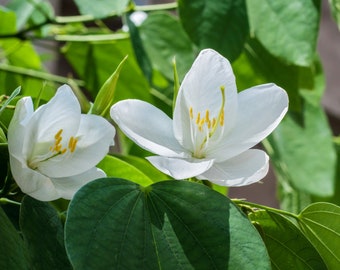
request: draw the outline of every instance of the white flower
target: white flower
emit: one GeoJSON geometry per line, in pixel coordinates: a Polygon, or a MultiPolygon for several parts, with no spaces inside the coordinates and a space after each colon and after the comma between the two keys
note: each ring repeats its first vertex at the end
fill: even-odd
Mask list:
{"type": "Polygon", "coordinates": [[[177,179],[184,179],[194,177],[201,179],[206,179],[223,186],[239,186],[251,184],[263,178],[268,172],[268,157],[264,151],[253,149],[249,149],[258,143],[272,132],[279,123],[287,111],[288,99],[286,92],[274,84],[266,84],[250,88],[238,94],[231,66],[227,59],[211,49],[202,51],[185,77],[179,91],[174,110],[173,120],[157,108],[145,102],[137,100],[125,100],[117,103],[111,107],[111,116],[125,134],[142,147],[158,156],[147,157],[149,161],[161,171],[177,179]]]}
{"type": "Polygon", "coordinates": [[[98,116],[81,114],[79,103],[69,86],[65,85],[59,88],[55,96],[46,104],[34,111],[31,97],[25,97],[18,101],[15,112],[8,129],[8,145],[10,157],[10,164],[13,177],[23,192],[39,200],[48,201],[60,198],[71,199],[76,191],[83,185],[92,180],[106,176],[104,172],[94,167],[107,153],[115,135],[115,128],[106,120],[98,116]]]}

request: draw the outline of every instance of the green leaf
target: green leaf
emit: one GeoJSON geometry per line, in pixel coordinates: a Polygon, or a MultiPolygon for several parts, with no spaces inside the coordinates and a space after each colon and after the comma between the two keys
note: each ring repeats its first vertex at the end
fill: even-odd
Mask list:
{"type": "MultiPolygon", "coordinates": [[[[147,176],[154,182],[158,182],[160,180],[169,180],[170,178],[169,176],[161,172],[157,169],[148,161],[144,158],[138,157],[139,156],[125,155],[117,155],[116,153],[115,157],[121,160],[126,162],[131,165],[135,167],[142,172],[147,176]]],[[[120,178],[125,178],[122,176],[120,176],[120,178]]]]}
{"type": "Polygon", "coordinates": [[[128,40],[122,40],[103,43],[85,43],[77,42],[69,43],[63,49],[65,56],[79,76],[79,77],[85,81],[86,87],[94,97],[105,82],[112,74],[123,58],[127,55],[129,56],[124,65],[124,69],[120,74],[115,93],[114,102],[124,99],[131,98],[139,99],[150,102],[152,101],[148,83],[135,60],[130,41],[128,40]]]}
{"type": "Polygon", "coordinates": [[[319,254],[313,246],[296,226],[288,219],[278,214],[261,210],[259,211],[252,212],[249,216],[259,231],[266,245],[272,264],[272,269],[316,269],[321,270],[327,268],[319,254]]]}
{"type": "Polygon", "coordinates": [[[147,53],[155,70],[159,70],[168,80],[174,80],[173,61],[174,57],[176,60],[177,67],[180,80],[182,80],[194,61],[195,55],[192,43],[183,29],[178,19],[166,12],[155,12],[150,14],[140,27],[140,35],[147,53]]]}
{"type": "Polygon", "coordinates": [[[121,0],[117,1],[107,0],[94,1],[90,0],[75,0],[75,4],[76,4],[81,14],[86,15],[91,15],[95,17],[96,18],[102,18],[114,13],[118,15],[122,14],[125,10],[129,2],[129,0],[121,0]]]}
{"type": "Polygon", "coordinates": [[[292,186],[300,191],[320,197],[328,197],[333,195],[334,191],[334,181],[335,175],[336,155],[332,140],[332,135],[327,120],[326,116],[321,107],[305,102],[303,116],[304,122],[302,126],[291,117],[286,117],[275,130],[269,139],[274,148],[279,156],[276,162],[282,167],[283,166],[292,186]]]}
{"type": "Polygon", "coordinates": [[[241,53],[249,33],[248,18],[247,16],[245,0],[226,0],[222,1],[218,0],[199,0],[195,1],[189,0],[179,0],[178,3],[179,15],[184,28],[191,39],[200,49],[207,48],[212,48],[218,51],[225,56],[231,61],[234,61],[241,53]]]}
{"type": "Polygon", "coordinates": [[[145,174],[140,170],[128,162],[126,162],[115,157],[107,155],[96,167],[100,168],[105,171],[108,177],[123,178],[135,179],[133,181],[143,186],[147,186],[153,183],[153,180],[151,179],[145,174]]]}
{"type": "Polygon", "coordinates": [[[0,23],[1,27],[0,30],[0,34],[12,34],[16,32],[16,16],[14,12],[7,9],[1,6],[0,7],[0,23]]]}
{"type": "Polygon", "coordinates": [[[70,205],[66,225],[66,246],[68,254],[74,268],[79,269],[229,269],[270,269],[270,263],[263,243],[259,235],[249,221],[228,198],[200,184],[184,181],[167,181],[155,183],[145,189],[127,180],[106,178],[94,181],[83,187],[75,196],[70,205]]]}
{"type": "Polygon", "coordinates": [[[9,269],[24,270],[29,269],[29,265],[28,260],[26,256],[26,250],[22,239],[1,207],[0,208],[0,237],[1,241],[0,250],[0,269],[9,269]]]}
{"type": "Polygon", "coordinates": [[[331,10],[332,14],[332,15],[338,26],[338,27],[340,31],[340,0],[329,0],[331,10]]]}
{"type": "Polygon", "coordinates": [[[259,1],[247,0],[247,7],[251,34],[257,38],[270,53],[288,63],[303,66],[308,66],[312,64],[316,48],[319,25],[320,9],[318,1],[310,0],[297,0],[293,1],[279,0],[272,1],[272,0],[259,1]]]}
{"type": "Polygon", "coordinates": [[[130,16],[134,13],[130,13],[125,15],[124,17],[129,30],[131,42],[137,62],[148,82],[151,83],[152,77],[152,68],[150,60],[145,51],[144,45],[141,39],[138,27],[135,24],[131,19],[130,16]]]}
{"type": "Polygon", "coordinates": [[[324,260],[329,270],[334,270],[338,269],[340,262],[340,251],[339,247],[340,239],[340,207],[333,204],[327,203],[314,203],[306,208],[300,213],[298,222],[305,235],[318,251],[324,260]]]}
{"type": "Polygon", "coordinates": [[[48,12],[48,9],[52,10],[52,7],[50,7],[50,4],[42,0],[29,1],[15,0],[11,0],[7,6],[6,7],[14,11],[16,14],[17,19],[16,24],[16,28],[18,29],[22,29],[27,23],[30,19],[32,19],[36,21],[36,23],[41,23],[49,19],[49,14],[50,16],[52,12],[48,12]],[[37,22],[37,18],[39,18],[38,20],[37,22]]]}
{"type": "Polygon", "coordinates": [[[20,216],[20,225],[24,239],[26,243],[33,268],[36,269],[72,269],[67,257],[64,244],[64,236],[63,225],[56,210],[52,206],[45,202],[38,201],[28,196],[25,196],[22,202],[20,216]]]}

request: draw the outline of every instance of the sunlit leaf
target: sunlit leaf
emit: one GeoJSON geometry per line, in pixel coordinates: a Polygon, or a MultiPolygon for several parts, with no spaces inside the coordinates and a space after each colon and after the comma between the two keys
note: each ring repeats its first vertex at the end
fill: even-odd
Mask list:
{"type": "Polygon", "coordinates": [[[98,167],[105,171],[108,177],[123,178],[135,179],[133,181],[143,186],[145,186],[149,185],[153,183],[153,180],[147,176],[144,172],[140,170],[133,165],[128,162],[124,161],[112,156],[107,156],[96,166],[98,167]]]}
{"type": "Polygon", "coordinates": [[[298,222],[304,233],[309,240],[314,246],[318,251],[323,258],[329,270],[337,270],[340,264],[340,251],[339,247],[340,239],[340,207],[333,204],[319,202],[321,203],[315,203],[311,205],[306,208],[300,213],[298,222]]]}
{"type": "Polygon", "coordinates": [[[66,245],[69,257],[75,269],[119,269],[258,269],[270,269],[270,262],[262,241],[255,229],[248,220],[229,199],[203,185],[184,181],[169,181],[159,182],[145,188],[123,179],[113,179],[107,178],[94,181],[83,187],[75,196],[70,205],[66,225],[66,245]]]}
{"type": "Polygon", "coordinates": [[[272,264],[272,269],[317,269],[319,270],[327,268],[319,254],[298,228],[288,219],[276,213],[264,211],[255,211],[249,215],[250,219],[254,222],[262,237],[266,245],[272,264]]]}
{"type": "Polygon", "coordinates": [[[259,1],[247,0],[247,8],[248,12],[251,35],[256,37],[270,53],[280,58],[288,63],[303,66],[308,66],[312,64],[316,48],[319,26],[320,6],[319,1],[307,0],[294,0],[296,1],[277,0],[273,1],[269,0],[259,1]]]}
{"type": "Polygon", "coordinates": [[[280,124],[269,139],[272,145],[278,153],[279,156],[274,157],[279,166],[283,166],[292,186],[303,192],[311,194],[315,196],[324,197],[332,196],[334,192],[334,181],[335,175],[336,155],[332,140],[331,132],[327,120],[326,116],[321,107],[305,102],[303,116],[304,122],[302,126],[291,117],[286,117],[280,124]]]}

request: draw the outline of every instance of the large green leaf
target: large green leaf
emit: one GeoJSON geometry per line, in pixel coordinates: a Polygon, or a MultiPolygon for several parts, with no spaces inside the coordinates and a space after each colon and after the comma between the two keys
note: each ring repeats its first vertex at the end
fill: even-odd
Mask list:
{"type": "Polygon", "coordinates": [[[9,269],[24,270],[29,269],[29,265],[27,257],[26,249],[23,241],[19,234],[14,227],[1,207],[0,208],[0,237],[1,241],[0,250],[0,269],[9,269]]]}
{"type": "Polygon", "coordinates": [[[191,66],[195,57],[193,46],[187,35],[184,31],[179,21],[176,17],[164,12],[149,13],[150,14],[140,27],[140,35],[147,52],[155,69],[159,70],[164,75],[169,79],[173,80],[173,60],[175,57],[180,80],[182,80],[184,76],[191,66]]]}
{"type": "Polygon", "coordinates": [[[247,0],[247,7],[251,32],[263,45],[269,52],[289,63],[302,66],[308,66],[312,64],[316,48],[318,34],[320,10],[320,1],[310,0],[296,0],[292,1],[280,0],[265,0],[261,1],[247,0]]]}
{"type": "Polygon", "coordinates": [[[98,1],[86,0],[75,0],[75,2],[81,14],[94,16],[96,18],[102,18],[112,13],[121,14],[126,8],[129,2],[129,0],[102,0],[98,1]]]}
{"type": "Polygon", "coordinates": [[[108,178],[94,181],[83,187],[75,196],[70,205],[66,225],[66,248],[74,268],[79,269],[270,269],[270,262],[262,240],[249,221],[228,198],[200,184],[183,181],[169,181],[159,182],[145,188],[123,179],[112,179],[108,178]]]}
{"type": "Polygon", "coordinates": [[[272,264],[272,269],[313,269],[318,270],[327,269],[327,268],[319,254],[310,242],[305,237],[299,229],[288,219],[278,214],[261,210],[253,212],[248,216],[256,225],[266,245],[272,264]]]}
{"type": "Polygon", "coordinates": [[[184,28],[191,39],[200,49],[205,48],[212,48],[218,51],[225,56],[231,61],[235,60],[239,56],[243,49],[247,36],[248,38],[249,31],[245,0],[198,0],[194,1],[190,0],[179,0],[178,5],[180,18],[184,28]]]}
{"type": "Polygon", "coordinates": [[[22,202],[20,216],[20,225],[23,236],[24,239],[28,248],[28,252],[31,260],[31,266],[35,269],[71,269],[71,266],[69,262],[65,251],[63,225],[56,210],[52,206],[45,202],[38,201],[28,196],[25,196],[22,202]]]}
{"type": "Polygon", "coordinates": [[[327,203],[314,203],[306,208],[300,213],[298,222],[304,233],[309,240],[315,247],[323,258],[329,270],[335,270],[339,269],[340,261],[340,207],[333,204],[327,203]]]}

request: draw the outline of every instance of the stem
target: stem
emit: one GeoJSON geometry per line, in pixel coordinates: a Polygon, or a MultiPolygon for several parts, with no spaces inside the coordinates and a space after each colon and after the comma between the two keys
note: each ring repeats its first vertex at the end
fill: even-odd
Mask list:
{"type": "MultiPolygon", "coordinates": [[[[62,84],[69,83],[70,79],[65,77],[54,75],[47,73],[31,69],[15,66],[3,64],[0,63],[0,70],[7,71],[5,72],[10,72],[36,78],[43,80],[56,82],[62,84]]],[[[80,80],[75,80],[71,79],[74,81],[80,86],[85,86],[85,82],[80,80]]]]}
{"type": "MultiPolygon", "coordinates": [[[[145,12],[161,10],[170,10],[175,9],[177,8],[177,4],[178,3],[174,2],[172,3],[158,4],[152,5],[134,6],[128,7],[125,11],[125,12],[136,11],[145,11],[145,12]]],[[[98,19],[91,15],[78,15],[76,16],[56,16],[54,19],[55,23],[60,24],[74,23],[83,22],[87,22],[94,21],[98,19]]],[[[115,12],[113,12],[108,14],[105,18],[108,18],[121,15],[115,12]]]]}
{"type": "Polygon", "coordinates": [[[52,37],[51,39],[53,40],[67,42],[65,41],[80,42],[99,41],[106,41],[117,40],[128,39],[130,34],[126,33],[116,33],[114,34],[110,34],[90,35],[57,35],[52,37]]]}
{"type": "Polygon", "coordinates": [[[255,208],[264,209],[264,210],[280,214],[291,217],[298,220],[299,218],[299,216],[293,213],[278,209],[266,206],[261,205],[259,204],[253,203],[238,199],[231,199],[235,204],[239,205],[243,205],[250,206],[255,208]]]}
{"type": "Polygon", "coordinates": [[[8,203],[20,206],[21,204],[20,202],[14,201],[7,198],[0,198],[0,204],[8,204],[8,203]]]}

